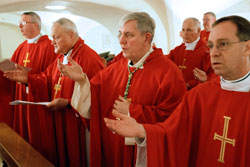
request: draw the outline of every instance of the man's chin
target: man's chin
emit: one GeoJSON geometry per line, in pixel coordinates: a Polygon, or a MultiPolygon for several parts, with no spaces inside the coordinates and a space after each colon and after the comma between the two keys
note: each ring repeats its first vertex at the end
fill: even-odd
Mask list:
{"type": "Polygon", "coordinates": [[[124,54],[123,52],[123,57],[129,59],[129,55],[128,54],[124,54]]]}
{"type": "Polygon", "coordinates": [[[57,48],[54,49],[55,53],[59,54],[59,52],[57,48]]]}

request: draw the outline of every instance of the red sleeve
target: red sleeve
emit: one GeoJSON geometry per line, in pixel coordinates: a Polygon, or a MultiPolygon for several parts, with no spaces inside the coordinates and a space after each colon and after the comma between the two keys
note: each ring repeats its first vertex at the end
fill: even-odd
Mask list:
{"type": "Polygon", "coordinates": [[[198,80],[194,79],[188,81],[186,82],[190,85],[190,89],[194,87],[200,83],[198,80]]]}
{"type": "MultiPolygon", "coordinates": [[[[147,163],[148,167],[161,166],[177,166],[175,167],[184,166],[190,166],[189,161],[190,155],[191,141],[192,137],[193,125],[196,122],[190,113],[190,105],[194,107],[194,104],[187,100],[186,96],[170,117],[165,122],[154,125],[144,124],[145,129],[147,134],[147,163]]],[[[195,126],[198,127],[200,126],[195,126]]]]}
{"type": "MultiPolygon", "coordinates": [[[[90,137],[90,166],[102,166],[102,154],[101,135],[101,117],[99,114],[99,105],[100,101],[99,96],[99,88],[100,90],[99,83],[98,85],[96,81],[95,83],[91,83],[91,115],[90,126],[91,130],[90,137]]],[[[95,79],[95,81],[97,77],[96,75],[95,79]]]]}
{"type": "Polygon", "coordinates": [[[54,66],[54,64],[51,64],[45,71],[40,73],[41,74],[29,74],[28,77],[28,83],[30,94],[34,100],[35,101],[51,101],[52,80],[52,74],[54,66]]]}
{"type": "Polygon", "coordinates": [[[174,59],[174,50],[171,50],[169,54],[166,56],[173,61],[174,59]]]}

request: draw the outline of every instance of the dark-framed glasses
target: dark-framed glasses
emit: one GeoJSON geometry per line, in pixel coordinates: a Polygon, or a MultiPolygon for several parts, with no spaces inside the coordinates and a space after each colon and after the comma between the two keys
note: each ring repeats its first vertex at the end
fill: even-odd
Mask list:
{"type": "Polygon", "coordinates": [[[19,24],[20,25],[24,26],[25,25],[29,23],[36,23],[34,22],[22,21],[20,21],[19,24]]]}
{"type": "Polygon", "coordinates": [[[245,41],[241,41],[231,42],[227,40],[223,40],[216,42],[216,43],[215,45],[211,42],[208,42],[207,45],[210,50],[210,51],[215,47],[220,51],[222,51],[226,50],[232,45],[237,43],[246,42],[246,39],[245,41]]]}

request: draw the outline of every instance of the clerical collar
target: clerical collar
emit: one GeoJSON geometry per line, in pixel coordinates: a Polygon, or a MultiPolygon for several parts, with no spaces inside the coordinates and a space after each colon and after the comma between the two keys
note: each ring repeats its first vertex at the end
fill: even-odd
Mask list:
{"type": "MultiPolygon", "coordinates": [[[[128,65],[129,67],[133,67],[138,68],[141,64],[144,64],[143,63],[150,54],[152,51],[153,53],[153,50],[152,45],[149,50],[136,64],[132,64],[132,61],[130,60],[128,61],[128,65]]],[[[140,67],[140,69],[143,69],[143,65],[140,67]]]]}
{"type": "Polygon", "coordinates": [[[30,39],[27,39],[27,43],[36,43],[42,35],[43,34],[40,34],[34,38],[30,39]]]}
{"type": "Polygon", "coordinates": [[[67,54],[64,54],[64,57],[62,65],[63,64],[68,64],[68,60],[67,57],[70,56],[73,50],[72,48],[67,54]]]}
{"type": "Polygon", "coordinates": [[[249,92],[250,90],[250,70],[246,75],[241,78],[236,80],[232,80],[230,81],[226,80],[221,77],[220,76],[220,80],[221,88],[225,90],[241,92],[249,92]]]}
{"type": "Polygon", "coordinates": [[[200,39],[200,37],[198,37],[198,39],[191,43],[185,43],[186,49],[184,50],[192,50],[192,52],[195,48],[197,44],[200,39]]]}

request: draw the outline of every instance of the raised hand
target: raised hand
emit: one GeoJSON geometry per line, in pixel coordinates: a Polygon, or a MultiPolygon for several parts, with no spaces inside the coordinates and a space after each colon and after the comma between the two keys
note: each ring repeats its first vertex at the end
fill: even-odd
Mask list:
{"type": "Polygon", "coordinates": [[[108,128],[112,131],[122,136],[127,137],[134,137],[145,138],[146,134],[144,127],[141,124],[137,123],[135,119],[126,115],[120,113],[114,109],[112,113],[118,119],[114,120],[106,118],[104,118],[105,123],[108,128]]]}
{"type": "Polygon", "coordinates": [[[11,80],[23,83],[28,83],[28,72],[26,68],[20,65],[16,64],[15,63],[16,69],[16,70],[9,71],[5,71],[3,76],[4,76],[10,80],[11,80]]]}
{"type": "Polygon", "coordinates": [[[58,58],[58,62],[57,66],[60,72],[64,75],[75,81],[80,82],[85,82],[86,79],[84,74],[80,65],[75,62],[71,57],[66,57],[68,58],[68,62],[72,65],[66,65],[62,64],[58,58]]]}
{"type": "Polygon", "coordinates": [[[196,79],[200,81],[200,82],[204,82],[207,81],[207,76],[205,72],[197,68],[196,67],[193,71],[193,73],[196,79]]]}

